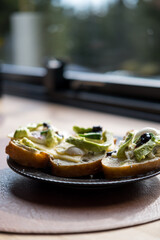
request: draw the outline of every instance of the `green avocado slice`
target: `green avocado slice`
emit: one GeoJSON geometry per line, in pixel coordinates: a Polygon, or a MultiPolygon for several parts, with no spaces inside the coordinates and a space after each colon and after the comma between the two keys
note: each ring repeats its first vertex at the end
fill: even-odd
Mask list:
{"type": "Polygon", "coordinates": [[[130,133],[129,133],[124,143],[121,145],[120,146],[117,153],[117,157],[120,158],[125,158],[126,156],[125,155],[125,151],[128,146],[132,140],[134,135],[132,132],[130,133]]]}
{"type": "Polygon", "coordinates": [[[84,150],[95,152],[101,152],[107,150],[107,149],[111,144],[112,146],[113,141],[113,137],[112,133],[108,132],[103,132],[102,137],[104,142],[103,143],[99,143],[91,141],[91,138],[90,140],[83,137],[75,138],[77,137],[70,137],[66,139],[66,143],[67,142],[74,145],[79,148],[83,149],[84,150]]]}
{"type": "Polygon", "coordinates": [[[13,138],[18,139],[19,138],[28,137],[30,132],[29,131],[27,128],[20,128],[16,130],[13,136],[13,138]]]}
{"type": "Polygon", "coordinates": [[[76,126],[73,126],[73,131],[74,131],[78,134],[80,134],[89,133],[93,131],[93,128],[84,128],[76,126]]]}
{"type": "Polygon", "coordinates": [[[36,131],[39,127],[43,126],[43,123],[35,123],[27,125],[27,128],[31,131],[36,131]]]}
{"type": "Polygon", "coordinates": [[[138,162],[144,159],[145,159],[146,156],[152,151],[156,144],[156,142],[154,142],[151,138],[148,142],[142,145],[134,150],[134,155],[136,159],[138,162]]]}
{"type": "Polygon", "coordinates": [[[36,148],[34,143],[30,140],[25,137],[21,140],[20,139],[20,143],[24,144],[24,145],[32,148],[36,148]]]}
{"type": "MultiPolygon", "coordinates": [[[[46,146],[50,148],[55,146],[60,143],[63,139],[63,136],[59,135],[54,131],[51,127],[46,130],[47,129],[43,130],[43,128],[41,131],[37,128],[44,125],[43,123],[39,123],[37,124],[31,124],[26,127],[20,128],[16,130],[12,138],[17,139],[21,139],[26,138],[31,141],[35,143],[41,144],[46,146]],[[33,133],[36,133],[37,131],[37,134],[33,135],[33,133]]],[[[26,140],[24,141],[28,144],[26,140]]]]}
{"type": "Polygon", "coordinates": [[[90,139],[95,139],[100,140],[102,135],[101,133],[94,133],[90,132],[92,133],[79,134],[80,137],[84,137],[90,139]]]}

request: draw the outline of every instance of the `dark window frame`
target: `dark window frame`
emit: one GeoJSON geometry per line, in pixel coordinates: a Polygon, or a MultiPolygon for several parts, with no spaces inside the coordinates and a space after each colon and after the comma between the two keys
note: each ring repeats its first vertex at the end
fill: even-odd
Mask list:
{"type": "Polygon", "coordinates": [[[55,60],[49,61],[45,68],[26,67],[4,64],[1,67],[1,76],[3,83],[3,92],[9,94],[33,98],[41,100],[52,101],[65,104],[69,104],[75,106],[123,115],[131,117],[146,119],[146,120],[159,121],[160,119],[160,81],[153,79],[126,76],[122,76],[107,74],[103,74],[88,72],[84,72],[69,70],[69,67],[62,62],[55,60]]]}

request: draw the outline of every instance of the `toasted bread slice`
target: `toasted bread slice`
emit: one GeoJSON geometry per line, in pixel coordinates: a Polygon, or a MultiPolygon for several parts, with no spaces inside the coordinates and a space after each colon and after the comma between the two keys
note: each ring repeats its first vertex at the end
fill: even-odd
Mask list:
{"type": "Polygon", "coordinates": [[[81,161],[76,163],[74,162],[66,161],[58,159],[50,159],[50,164],[52,172],[53,175],[63,177],[78,177],[96,174],[97,173],[101,171],[101,161],[104,156],[104,154],[96,154],[98,155],[94,155],[82,157],[81,161]]]}
{"type": "Polygon", "coordinates": [[[106,178],[109,179],[122,178],[130,176],[135,176],[139,174],[143,174],[153,170],[160,169],[160,157],[157,157],[153,159],[148,160],[144,160],[140,162],[136,162],[135,160],[123,160],[123,161],[117,158],[107,157],[102,160],[102,169],[106,178]]]}
{"type": "Polygon", "coordinates": [[[29,167],[38,168],[44,168],[48,165],[49,159],[49,155],[46,153],[42,151],[36,150],[35,151],[30,149],[28,149],[18,145],[12,141],[10,141],[8,146],[6,148],[6,153],[16,162],[21,165],[29,167]]]}

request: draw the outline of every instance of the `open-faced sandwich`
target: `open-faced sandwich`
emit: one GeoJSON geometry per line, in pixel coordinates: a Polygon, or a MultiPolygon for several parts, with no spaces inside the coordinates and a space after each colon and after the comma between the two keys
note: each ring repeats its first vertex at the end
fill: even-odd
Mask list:
{"type": "Polygon", "coordinates": [[[60,144],[63,140],[63,135],[59,134],[58,130],[48,123],[43,122],[45,123],[30,124],[25,127],[18,128],[14,133],[9,136],[11,140],[6,148],[6,152],[13,160],[21,165],[30,167],[39,168],[45,168],[49,162],[50,156],[50,152],[56,145],[60,144]]]}
{"type": "Polygon", "coordinates": [[[105,155],[107,151],[112,151],[114,148],[114,139],[112,133],[107,131],[103,131],[101,127],[82,128],[75,125],[73,128],[75,135],[68,138],[62,143],[54,148],[54,152],[52,152],[52,156],[50,160],[50,163],[53,175],[65,177],[78,177],[96,174],[101,170],[101,160],[105,155]]]}
{"type": "Polygon", "coordinates": [[[120,178],[130,176],[135,176],[139,174],[143,174],[150,171],[160,168],[160,131],[156,129],[152,128],[145,128],[139,131],[133,130],[128,132],[119,145],[117,150],[110,153],[102,160],[102,166],[105,177],[111,179],[116,178],[120,178]]]}

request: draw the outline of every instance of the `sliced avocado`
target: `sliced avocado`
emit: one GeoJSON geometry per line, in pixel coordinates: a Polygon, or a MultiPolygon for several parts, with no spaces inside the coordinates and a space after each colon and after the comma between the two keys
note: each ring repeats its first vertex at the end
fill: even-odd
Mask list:
{"type": "Polygon", "coordinates": [[[21,140],[21,143],[25,145],[26,146],[33,148],[36,148],[35,144],[30,140],[25,137],[21,140]]]}
{"type": "Polygon", "coordinates": [[[48,129],[46,135],[46,146],[49,147],[53,147],[58,144],[58,141],[55,135],[53,130],[52,129],[48,129]]]}
{"type": "Polygon", "coordinates": [[[90,139],[96,139],[100,140],[102,136],[102,134],[100,133],[94,133],[90,132],[92,133],[79,134],[80,137],[84,137],[90,139]]]}
{"type": "Polygon", "coordinates": [[[73,126],[73,132],[74,130],[77,134],[81,134],[88,133],[92,132],[93,128],[84,128],[76,126],[73,126]]]}
{"type": "Polygon", "coordinates": [[[94,126],[91,128],[86,128],[75,126],[73,126],[73,132],[74,130],[77,134],[92,133],[101,133],[102,131],[102,127],[100,126],[94,126]]]}
{"type": "Polygon", "coordinates": [[[120,158],[125,158],[126,156],[125,155],[125,151],[128,146],[131,142],[133,138],[134,134],[132,133],[133,132],[129,133],[124,143],[121,145],[120,146],[117,153],[117,157],[120,158]]]}
{"type": "Polygon", "coordinates": [[[29,130],[26,128],[20,128],[16,130],[13,137],[16,139],[26,137],[30,136],[29,135],[29,130]]]}
{"type": "Polygon", "coordinates": [[[63,135],[55,134],[56,140],[57,138],[58,143],[61,143],[63,141],[64,137],[63,135]]]}
{"type": "Polygon", "coordinates": [[[79,148],[85,150],[95,152],[101,152],[107,150],[107,149],[111,144],[112,146],[113,140],[113,136],[112,134],[108,132],[104,132],[102,137],[103,137],[104,142],[103,143],[99,143],[93,142],[89,139],[87,139],[83,137],[75,138],[77,137],[70,137],[65,141],[67,142],[74,145],[79,148]]]}
{"type": "Polygon", "coordinates": [[[155,143],[152,139],[150,140],[146,143],[142,145],[134,150],[134,155],[137,161],[141,161],[141,160],[145,159],[146,156],[152,151],[156,144],[156,141],[155,143]]]}
{"type": "Polygon", "coordinates": [[[28,125],[27,124],[27,128],[31,131],[33,131],[38,130],[36,129],[40,127],[43,126],[43,123],[33,123],[28,125]]]}
{"type": "MultiPolygon", "coordinates": [[[[13,137],[13,138],[17,139],[26,138],[28,138],[28,141],[30,141],[33,143],[37,143],[43,145],[45,145],[50,148],[53,147],[58,144],[63,140],[63,136],[59,135],[48,125],[49,127],[50,128],[46,129],[47,123],[42,123],[34,124],[36,123],[32,124],[31,124],[26,127],[17,129],[14,134],[13,137]],[[42,126],[44,127],[45,124],[45,129],[41,131],[38,128],[42,126]],[[43,135],[45,136],[40,136],[43,135]]],[[[26,139],[23,141],[27,142],[27,140],[26,139]]]]}

